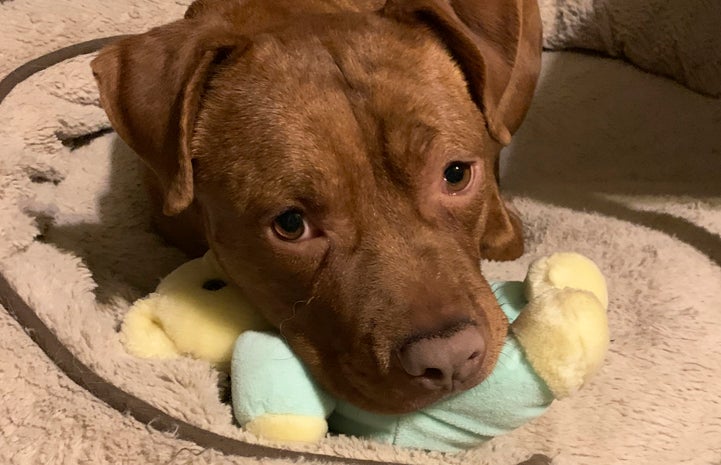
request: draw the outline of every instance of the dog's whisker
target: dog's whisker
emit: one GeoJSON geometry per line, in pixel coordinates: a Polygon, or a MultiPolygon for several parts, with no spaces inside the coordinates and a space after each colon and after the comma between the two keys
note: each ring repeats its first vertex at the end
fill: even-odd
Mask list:
{"type": "Polygon", "coordinates": [[[279,333],[284,340],[288,342],[287,336],[284,333],[284,325],[294,319],[297,315],[299,305],[304,305],[306,306],[315,299],[315,296],[311,296],[311,297],[305,300],[299,300],[294,303],[291,310],[291,315],[285,319],[280,322],[278,328],[279,333]]]}
{"type": "Polygon", "coordinates": [[[496,363],[500,366],[505,367],[506,358],[512,355],[507,352],[505,347],[503,348],[502,348],[500,352],[496,363]]]}

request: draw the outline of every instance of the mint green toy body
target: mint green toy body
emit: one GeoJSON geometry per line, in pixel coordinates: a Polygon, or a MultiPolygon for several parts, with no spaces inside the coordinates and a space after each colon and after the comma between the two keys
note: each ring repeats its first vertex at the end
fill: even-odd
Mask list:
{"type": "MultiPolygon", "coordinates": [[[[287,414],[327,418],[331,430],[337,433],[364,437],[400,446],[453,452],[467,449],[494,437],[513,430],[544,413],[554,399],[552,392],[532,368],[515,337],[509,334],[493,372],[487,379],[475,387],[413,413],[401,415],[384,415],[367,412],[348,403],[335,399],[320,388],[280,336],[275,333],[247,331],[238,338],[234,349],[231,371],[234,414],[240,423],[244,424],[266,414],[287,414]]],[[[510,324],[516,319],[526,304],[522,282],[493,283],[492,288],[510,324]]]]}

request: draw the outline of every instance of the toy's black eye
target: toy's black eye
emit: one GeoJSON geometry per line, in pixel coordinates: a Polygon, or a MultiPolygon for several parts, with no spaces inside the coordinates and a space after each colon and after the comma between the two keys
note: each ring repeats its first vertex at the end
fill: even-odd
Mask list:
{"type": "Polygon", "coordinates": [[[472,166],[467,163],[455,161],[448,165],[444,171],[444,179],[446,183],[446,188],[448,193],[455,194],[465,189],[470,184],[472,172],[471,167],[472,166]]]}
{"type": "Polygon", "coordinates": [[[215,291],[219,290],[223,288],[227,285],[223,280],[219,279],[211,279],[206,281],[205,281],[202,286],[205,290],[211,291],[215,291]]]}

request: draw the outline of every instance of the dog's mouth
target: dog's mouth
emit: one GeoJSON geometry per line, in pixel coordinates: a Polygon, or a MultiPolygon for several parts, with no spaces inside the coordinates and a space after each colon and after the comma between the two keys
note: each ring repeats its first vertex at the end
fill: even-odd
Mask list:
{"type": "Polygon", "coordinates": [[[384,313],[367,311],[354,314],[344,319],[332,317],[345,312],[319,298],[309,308],[284,324],[284,333],[294,350],[307,365],[311,374],[325,390],[340,400],[367,411],[382,414],[404,414],[422,409],[445,398],[471,389],[486,380],[495,367],[508,330],[507,320],[497,302],[481,290],[469,285],[472,291],[462,299],[451,296],[425,305],[408,306],[384,313]]]}
{"type": "Polygon", "coordinates": [[[376,382],[366,379],[360,381],[351,377],[345,378],[346,383],[344,395],[340,397],[359,408],[381,414],[393,415],[410,413],[424,408],[446,398],[473,388],[485,380],[487,376],[481,370],[463,381],[455,381],[447,385],[441,386],[433,384],[430,388],[425,380],[410,379],[406,376],[399,376],[399,379],[383,382],[376,382]]]}
{"type": "Polygon", "coordinates": [[[447,368],[427,367],[420,371],[415,371],[402,361],[402,353],[396,351],[388,368],[384,373],[377,372],[358,362],[360,357],[350,357],[340,360],[340,368],[331,386],[338,397],[362,409],[381,414],[403,414],[413,412],[449,397],[473,388],[485,380],[490,373],[495,363],[493,355],[487,352],[472,352],[468,357],[468,366],[455,373],[448,373],[447,368]]]}

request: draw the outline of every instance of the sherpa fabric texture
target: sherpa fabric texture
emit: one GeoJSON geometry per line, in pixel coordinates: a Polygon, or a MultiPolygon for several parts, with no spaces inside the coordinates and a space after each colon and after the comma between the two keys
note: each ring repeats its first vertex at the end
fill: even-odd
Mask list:
{"type": "Polygon", "coordinates": [[[576,48],[593,50],[616,57],[624,58],[648,71],[671,77],[697,91],[714,96],[721,96],[721,2],[713,0],[539,0],[544,25],[545,47],[555,50],[559,49],[576,48]]]}
{"type": "MultiPolygon", "coordinates": [[[[609,279],[612,345],[606,365],[586,390],[553,406],[543,418],[478,449],[455,456],[400,450],[350,438],[333,438],[305,449],[339,455],[416,464],[516,464],[534,454],[548,454],[556,465],[663,464],[721,464],[721,211],[721,103],[619,61],[568,53],[546,53],[541,82],[527,121],[504,156],[503,177],[525,219],[528,251],[514,263],[483,263],[485,274],[494,279],[520,279],[533,258],[560,250],[575,250],[594,259],[609,279]]],[[[233,425],[230,407],[221,400],[223,380],[206,364],[191,360],[153,361],[135,359],[123,352],[116,330],[131,301],[152,290],[160,278],[185,260],[177,251],[164,245],[148,226],[148,213],[137,179],[137,158],[111,133],[96,133],[108,127],[88,67],[89,57],[79,57],[42,72],[20,85],[0,107],[0,270],[76,356],[107,380],[179,418],[228,437],[255,440],[233,425]]],[[[46,358],[5,310],[0,313],[0,462],[9,464],[286,463],[225,456],[155,431],[106,406],[74,384],[46,358]]],[[[106,35],[139,31],[181,17],[187,2],[138,0],[126,2],[16,0],[0,4],[0,76],[31,58],[64,45],[106,35]]],[[[559,18],[548,9],[572,8],[587,12],[590,1],[544,4],[544,18],[559,18]]]]}

